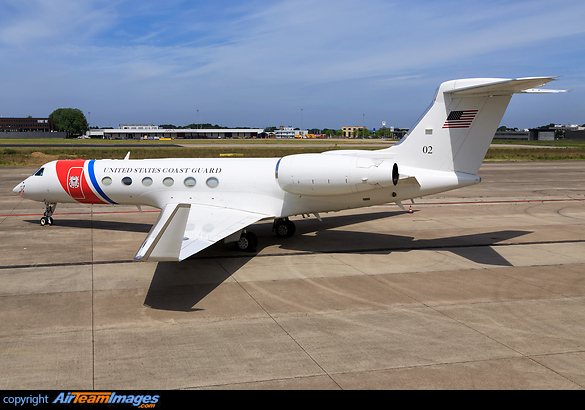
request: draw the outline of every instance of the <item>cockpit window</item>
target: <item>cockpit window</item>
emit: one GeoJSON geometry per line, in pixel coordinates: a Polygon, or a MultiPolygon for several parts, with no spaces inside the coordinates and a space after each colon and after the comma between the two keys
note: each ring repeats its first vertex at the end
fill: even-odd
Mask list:
{"type": "Polygon", "coordinates": [[[42,167],[36,171],[33,175],[36,176],[42,176],[44,171],[44,167],[42,167]]]}

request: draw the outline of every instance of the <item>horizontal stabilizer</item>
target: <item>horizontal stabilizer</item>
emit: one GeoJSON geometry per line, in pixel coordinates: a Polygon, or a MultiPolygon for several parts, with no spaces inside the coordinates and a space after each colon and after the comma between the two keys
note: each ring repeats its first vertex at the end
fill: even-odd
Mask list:
{"type": "Polygon", "coordinates": [[[449,90],[444,90],[445,94],[450,94],[453,98],[466,97],[506,96],[518,93],[552,93],[565,92],[565,90],[547,90],[535,89],[535,87],[540,87],[556,79],[553,77],[531,77],[525,78],[506,80],[497,80],[491,81],[486,78],[486,83],[480,84],[476,84],[469,86],[465,86],[466,80],[459,80],[454,83],[456,88],[449,90]]]}

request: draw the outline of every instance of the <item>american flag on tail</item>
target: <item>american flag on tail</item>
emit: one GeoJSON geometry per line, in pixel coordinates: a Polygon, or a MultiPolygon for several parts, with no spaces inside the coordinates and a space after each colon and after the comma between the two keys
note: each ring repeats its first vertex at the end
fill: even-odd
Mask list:
{"type": "Polygon", "coordinates": [[[477,114],[478,110],[466,110],[462,111],[452,111],[449,115],[447,119],[442,128],[469,128],[477,114]]]}

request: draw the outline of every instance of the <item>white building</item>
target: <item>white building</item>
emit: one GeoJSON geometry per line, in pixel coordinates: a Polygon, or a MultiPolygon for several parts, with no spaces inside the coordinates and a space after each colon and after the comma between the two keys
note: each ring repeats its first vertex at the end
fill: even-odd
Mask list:
{"type": "Polygon", "coordinates": [[[119,124],[117,129],[136,130],[157,130],[160,128],[159,127],[152,124],[119,124]]]}
{"type": "Polygon", "coordinates": [[[162,138],[167,139],[214,139],[237,138],[254,138],[263,137],[264,129],[161,129],[156,127],[152,128],[129,128],[90,130],[88,135],[91,137],[107,139],[112,139],[157,140],[162,138]]]}
{"type": "Polygon", "coordinates": [[[274,134],[275,138],[295,138],[295,136],[299,136],[302,138],[306,138],[306,134],[308,133],[308,130],[296,130],[291,127],[288,127],[280,126],[279,129],[274,131],[274,134]]]}

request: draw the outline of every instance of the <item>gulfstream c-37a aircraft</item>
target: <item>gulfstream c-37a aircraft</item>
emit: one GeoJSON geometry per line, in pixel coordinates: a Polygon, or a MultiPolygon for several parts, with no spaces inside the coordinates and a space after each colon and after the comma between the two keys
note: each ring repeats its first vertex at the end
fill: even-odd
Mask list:
{"type": "Polygon", "coordinates": [[[477,174],[495,132],[514,93],[540,93],[561,91],[535,89],[555,79],[550,77],[511,79],[465,79],[445,82],[438,88],[432,104],[411,132],[395,146],[379,150],[340,150],[314,154],[289,155],[281,158],[163,159],[130,160],[128,154],[124,160],[60,160],[49,162],[13,189],[26,198],[46,203],[46,209],[40,225],[53,224],[52,216],[57,203],[145,205],[161,209],[160,215],[134,258],[167,261],[181,261],[219,241],[235,242],[241,250],[254,250],[257,244],[256,236],[246,228],[260,220],[273,219],[276,235],[283,237],[291,236],[296,229],[289,216],[313,214],[319,218],[319,213],[395,202],[403,208],[402,201],[476,184],[481,181],[477,174]]]}

